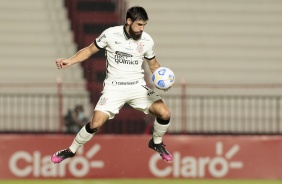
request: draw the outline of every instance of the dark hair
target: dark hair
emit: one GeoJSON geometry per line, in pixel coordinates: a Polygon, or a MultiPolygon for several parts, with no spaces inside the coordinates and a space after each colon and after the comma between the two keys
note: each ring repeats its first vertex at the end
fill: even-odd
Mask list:
{"type": "Polygon", "coordinates": [[[147,21],[149,19],[146,11],[143,7],[139,6],[134,6],[130,8],[127,10],[126,17],[126,21],[129,17],[133,22],[137,20],[142,20],[147,21]]]}

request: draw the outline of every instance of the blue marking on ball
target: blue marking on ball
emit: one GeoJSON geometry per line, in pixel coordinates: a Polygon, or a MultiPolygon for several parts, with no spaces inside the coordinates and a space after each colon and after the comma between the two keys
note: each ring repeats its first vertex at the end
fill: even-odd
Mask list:
{"type": "Polygon", "coordinates": [[[156,80],[155,79],[155,75],[153,73],[152,77],[152,81],[156,80]]]}
{"type": "Polygon", "coordinates": [[[162,76],[166,73],[166,69],[164,68],[160,70],[159,69],[158,74],[162,76]]]}
{"type": "Polygon", "coordinates": [[[164,80],[160,80],[159,79],[158,84],[161,88],[165,87],[165,83],[164,80]]]}

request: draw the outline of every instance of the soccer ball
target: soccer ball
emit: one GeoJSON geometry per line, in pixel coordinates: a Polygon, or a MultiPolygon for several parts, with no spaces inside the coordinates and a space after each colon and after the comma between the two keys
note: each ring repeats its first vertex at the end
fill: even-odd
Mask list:
{"type": "Polygon", "coordinates": [[[154,71],[154,72],[152,76],[152,80],[156,88],[163,90],[170,88],[173,84],[175,80],[175,77],[173,71],[170,69],[165,67],[161,67],[154,71]]]}

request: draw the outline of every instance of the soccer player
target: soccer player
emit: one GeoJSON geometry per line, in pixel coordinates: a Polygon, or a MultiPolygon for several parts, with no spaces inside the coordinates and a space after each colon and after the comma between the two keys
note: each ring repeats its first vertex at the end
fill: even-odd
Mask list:
{"type": "Polygon", "coordinates": [[[78,149],[91,139],[100,127],[109,119],[113,119],[125,102],[137,110],[142,111],[147,114],[152,113],[156,118],[154,122],[154,128],[152,138],[148,143],[148,147],[158,152],[164,161],[172,161],[172,156],[165,148],[162,139],[168,128],[171,114],[169,109],[160,96],[151,89],[147,87],[144,78],[144,71],[142,68],[143,61],[147,61],[150,71],[154,72],[160,65],[155,56],[153,49],[154,43],[152,38],[144,30],[148,20],[148,16],[145,9],[139,6],[135,6],[128,9],[126,15],[126,21],[125,25],[111,27],[107,29],[90,45],[80,50],[72,57],[68,59],[61,58],[56,60],[56,64],[59,69],[66,68],[76,63],[82,62],[105,47],[107,60],[106,61],[107,70],[102,94],[94,110],[91,122],[85,125],[77,134],[69,148],[59,151],[52,155],[51,162],[58,163],[70,157],[73,157],[78,149]]]}

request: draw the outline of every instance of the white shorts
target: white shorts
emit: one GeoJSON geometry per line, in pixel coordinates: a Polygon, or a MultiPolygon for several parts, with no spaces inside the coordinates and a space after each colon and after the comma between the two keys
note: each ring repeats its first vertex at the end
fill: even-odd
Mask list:
{"type": "Polygon", "coordinates": [[[142,111],[146,114],[150,113],[149,112],[149,107],[156,101],[162,99],[158,94],[151,89],[146,86],[144,82],[136,81],[138,83],[132,82],[123,82],[125,83],[119,82],[110,83],[108,82],[106,83],[102,92],[102,95],[96,105],[95,110],[101,111],[109,115],[109,119],[113,119],[115,115],[119,113],[119,110],[123,107],[125,103],[129,104],[132,107],[137,110],[142,111]]]}

